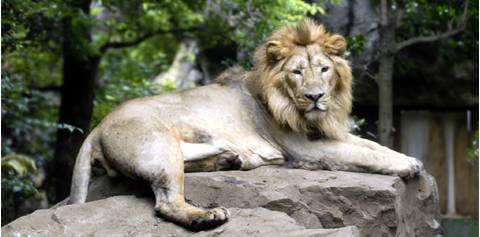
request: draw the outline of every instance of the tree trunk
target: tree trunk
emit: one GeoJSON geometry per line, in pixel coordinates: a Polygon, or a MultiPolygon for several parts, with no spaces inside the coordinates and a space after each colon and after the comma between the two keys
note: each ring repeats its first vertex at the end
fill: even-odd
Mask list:
{"type": "MultiPolygon", "coordinates": [[[[55,192],[55,202],[61,201],[69,195],[71,179],[74,164],[77,153],[81,145],[89,130],[93,107],[95,79],[100,58],[98,55],[91,55],[85,47],[86,43],[90,40],[90,31],[88,25],[72,27],[71,19],[64,19],[63,24],[63,84],[61,90],[61,102],[59,114],[59,124],[67,124],[81,129],[83,133],[76,130],[70,131],[67,129],[58,128],[55,151],[55,157],[52,165],[53,185],[55,192]]],[[[88,14],[90,2],[85,1],[80,4],[73,7],[79,7],[88,14]]]]}
{"type": "Polygon", "coordinates": [[[379,61],[379,71],[377,75],[377,80],[379,91],[378,104],[379,102],[379,122],[378,124],[379,140],[382,145],[392,148],[394,143],[393,134],[393,86],[392,82],[394,61],[396,47],[395,38],[395,26],[392,19],[392,15],[389,11],[391,6],[387,0],[382,0],[381,5],[380,52],[379,61]]]}
{"type": "Polygon", "coordinates": [[[394,56],[389,54],[384,54],[386,55],[381,55],[379,59],[380,61],[378,77],[379,97],[379,122],[378,126],[379,136],[379,140],[381,144],[391,148],[393,145],[394,140],[393,139],[393,88],[392,81],[394,60],[394,56]]]}

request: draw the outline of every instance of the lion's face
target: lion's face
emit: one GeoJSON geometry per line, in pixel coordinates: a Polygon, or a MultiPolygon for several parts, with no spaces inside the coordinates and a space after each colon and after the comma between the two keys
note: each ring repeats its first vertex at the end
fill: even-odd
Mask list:
{"type": "Polygon", "coordinates": [[[314,122],[320,119],[325,115],[329,108],[330,100],[336,80],[334,73],[334,63],[330,57],[322,51],[321,47],[317,45],[309,45],[307,46],[296,46],[294,55],[287,59],[282,69],[284,76],[285,83],[283,83],[283,89],[287,92],[286,94],[300,113],[304,115],[307,120],[314,122]]]}
{"type": "Polygon", "coordinates": [[[343,58],[346,47],[346,41],[342,36],[326,32],[322,26],[308,20],[300,23],[295,26],[289,26],[281,28],[272,35],[266,43],[258,48],[255,55],[256,63],[255,70],[259,93],[266,102],[271,113],[278,122],[288,126],[294,130],[300,132],[319,131],[328,137],[341,139],[347,135],[349,127],[348,118],[351,108],[352,99],[351,94],[351,85],[352,77],[350,68],[347,61],[343,58]]]}

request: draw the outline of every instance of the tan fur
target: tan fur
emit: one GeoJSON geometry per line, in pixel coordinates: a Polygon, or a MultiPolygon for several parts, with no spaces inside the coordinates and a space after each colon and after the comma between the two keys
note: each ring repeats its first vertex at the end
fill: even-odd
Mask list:
{"type": "Polygon", "coordinates": [[[348,115],[351,109],[351,89],[352,77],[348,63],[343,57],[346,45],[343,37],[326,32],[322,26],[308,20],[295,25],[281,28],[257,49],[255,56],[256,64],[252,71],[246,71],[238,67],[232,68],[220,76],[217,83],[180,92],[136,99],[125,102],[105,117],[86,139],[77,157],[71,188],[70,203],[82,203],[87,199],[91,162],[97,160],[105,166],[109,175],[115,176],[119,174],[148,182],[155,195],[155,209],[160,216],[179,224],[196,230],[213,228],[227,221],[229,214],[227,209],[221,207],[210,209],[196,207],[186,202],[184,196],[184,172],[227,170],[237,169],[248,170],[264,165],[278,165],[288,162],[289,166],[307,169],[319,169],[357,171],[398,175],[402,177],[412,177],[422,169],[422,164],[417,160],[348,133],[348,115]],[[319,133],[325,135],[316,137],[311,134],[319,133]]]}

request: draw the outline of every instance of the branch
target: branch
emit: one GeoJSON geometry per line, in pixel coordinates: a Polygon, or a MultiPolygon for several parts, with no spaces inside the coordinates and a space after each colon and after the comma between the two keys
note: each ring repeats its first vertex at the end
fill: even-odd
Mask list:
{"type": "Polygon", "coordinates": [[[372,74],[369,70],[370,64],[377,61],[380,55],[378,52],[370,59],[370,61],[366,64],[365,64],[363,69],[364,69],[365,74],[372,79],[377,83],[378,83],[378,76],[374,74],[372,74]]]}
{"type": "Polygon", "coordinates": [[[198,30],[200,28],[196,27],[191,27],[193,28],[180,29],[162,30],[162,29],[152,32],[147,33],[131,41],[121,42],[108,42],[101,46],[100,49],[100,53],[104,53],[109,49],[115,48],[116,49],[129,47],[134,46],[154,36],[162,34],[173,33],[181,33],[198,30]]]}
{"type": "Polygon", "coordinates": [[[404,41],[396,44],[396,51],[399,51],[404,48],[417,43],[427,42],[431,42],[450,37],[465,30],[466,26],[467,18],[468,3],[469,1],[467,0],[464,6],[464,10],[462,15],[455,29],[452,29],[452,22],[448,23],[447,31],[442,33],[437,34],[428,36],[420,36],[411,38],[404,41]]]}
{"type": "Polygon", "coordinates": [[[61,86],[55,85],[49,85],[47,86],[40,86],[42,87],[36,86],[30,86],[31,89],[43,92],[60,92],[61,88],[61,86]]]}
{"type": "Polygon", "coordinates": [[[372,74],[368,69],[368,67],[364,67],[365,71],[364,71],[367,76],[372,79],[376,82],[378,83],[378,79],[377,75],[372,74]]]}

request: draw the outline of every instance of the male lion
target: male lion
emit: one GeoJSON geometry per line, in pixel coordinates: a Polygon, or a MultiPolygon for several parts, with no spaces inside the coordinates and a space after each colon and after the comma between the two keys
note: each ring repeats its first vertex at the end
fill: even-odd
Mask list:
{"type": "Polygon", "coordinates": [[[108,115],[88,136],[82,146],[76,161],[71,189],[70,203],[84,203],[86,199],[92,161],[97,160],[104,166],[110,176],[115,176],[119,173],[132,178],[145,180],[150,184],[155,196],[155,210],[164,218],[193,229],[213,228],[227,221],[229,214],[224,207],[205,210],[186,203],[184,197],[184,172],[226,170],[233,169],[248,170],[264,165],[277,165],[285,163],[298,168],[372,172],[407,177],[413,176],[423,167],[419,161],[367,140],[349,134],[348,115],[351,111],[352,97],[351,91],[352,75],[347,61],[343,58],[346,47],[346,40],[340,35],[327,33],[322,25],[306,20],[294,26],[286,26],[278,30],[262,45],[255,52],[255,67],[250,71],[234,68],[221,75],[218,83],[176,93],[136,99],[124,103],[108,115]]]}

